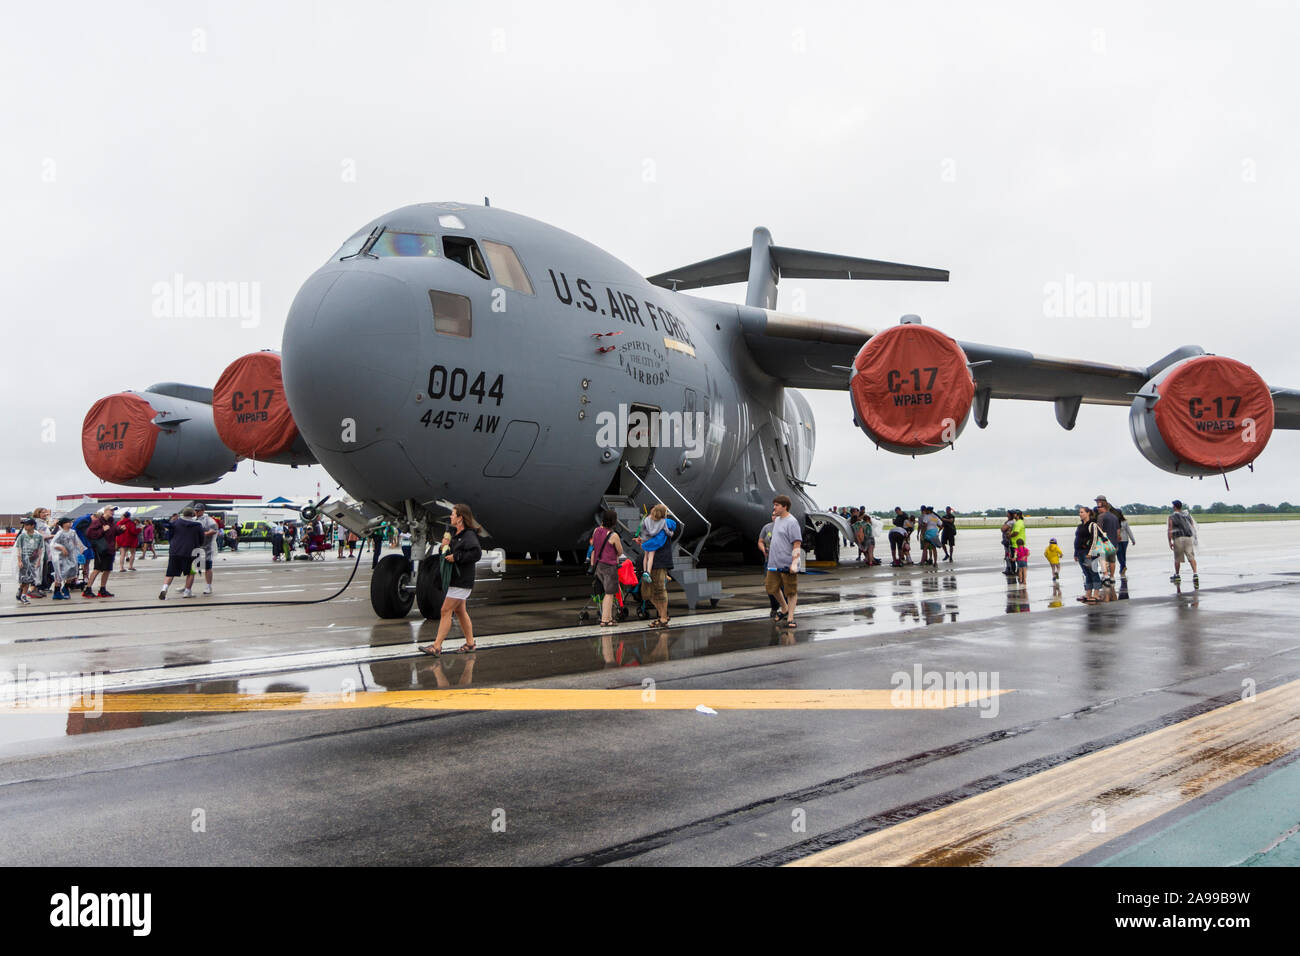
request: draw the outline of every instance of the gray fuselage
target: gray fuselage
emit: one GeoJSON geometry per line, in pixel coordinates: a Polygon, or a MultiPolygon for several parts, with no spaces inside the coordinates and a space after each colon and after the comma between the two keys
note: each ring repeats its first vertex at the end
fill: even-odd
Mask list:
{"type": "Polygon", "coordinates": [[[807,401],[756,366],[741,335],[740,316],[747,308],[658,289],[621,261],[567,232],[503,210],[449,202],[407,206],[371,222],[304,283],[290,310],[282,343],[284,386],[295,420],[314,456],[349,495],[397,518],[407,515],[407,502],[437,513],[439,501],[468,502],[496,546],[512,550],[574,549],[590,531],[603,494],[628,493],[640,506],[662,500],[696,532],[704,530],[692,506],[714,523],[752,538],[768,519],[773,495],[789,494],[800,512],[813,505],[797,489],[810,468],[815,430],[807,401]],[[651,448],[623,448],[638,411],[667,426],[651,448]],[[634,465],[645,486],[629,475],[623,462],[634,465]],[[509,246],[528,279],[505,254],[509,246]]]}

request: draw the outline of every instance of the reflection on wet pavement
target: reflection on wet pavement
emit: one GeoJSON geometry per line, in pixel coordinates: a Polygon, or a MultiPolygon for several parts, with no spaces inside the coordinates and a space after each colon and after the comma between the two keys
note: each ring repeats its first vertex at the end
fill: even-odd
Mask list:
{"type": "MultiPolygon", "coordinates": [[[[591,672],[643,668],[678,660],[784,646],[889,635],[1029,613],[1036,622],[1047,609],[1085,613],[1084,633],[1106,639],[1128,626],[1105,606],[1137,596],[1168,601],[1180,612],[1181,660],[1197,664],[1203,640],[1196,615],[1204,598],[1196,588],[1168,583],[1164,555],[1132,558],[1129,577],[1104,592],[1101,605],[1082,609],[1073,601],[1078,584],[1064,567],[1062,581],[1052,581],[1036,568],[1026,588],[1002,577],[996,565],[892,569],[845,566],[828,574],[810,575],[802,588],[798,628],[776,628],[768,617],[760,576],[748,568],[713,568],[729,592],[719,608],[692,614],[675,610],[674,627],[657,631],[632,621],[612,631],[572,627],[573,609],[589,587],[586,576],[566,568],[485,580],[471,605],[484,652],[466,658],[450,652],[437,661],[414,653],[414,644],[427,642],[438,623],[415,620],[375,622],[362,599],[311,608],[246,608],[214,604],[86,617],[32,619],[0,627],[0,644],[14,649],[0,660],[0,706],[5,678],[21,665],[53,672],[111,675],[120,687],[163,687],[174,693],[336,692],[341,688],[400,690],[451,689],[512,684],[591,672]],[[187,669],[200,679],[187,683],[187,669]]],[[[1202,579],[1215,585],[1204,597],[1217,609],[1229,606],[1234,581],[1277,582],[1274,569],[1291,555],[1261,553],[1258,526],[1237,531],[1250,540],[1248,559],[1233,561],[1234,575],[1206,569],[1202,579]]],[[[98,720],[68,713],[56,733],[79,734],[182,720],[180,714],[108,715],[98,720]]],[[[20,721],[12,714],[0,716],[0,743],[52,736],[51,725],[32,714],[20,721]]],[[[1084,644],[1085,671],[1098,692],[1103,692],[1113,648],[1107,643],[1084,644]]]]}

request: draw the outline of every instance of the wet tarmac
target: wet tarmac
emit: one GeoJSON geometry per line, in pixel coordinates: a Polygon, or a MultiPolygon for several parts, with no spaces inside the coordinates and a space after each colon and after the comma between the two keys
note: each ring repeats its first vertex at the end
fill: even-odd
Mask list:
{"type": "MultiPolygon", "coordinates": [[[[1157,529],[1140,529],[1125,588],[1097,607],[1076,604],[1082,575],[1067,563],[1057,589],[1040,555],[1050,535],[1067,542],[1071,531],[1035,532],[1028,588],[1007,586],[993,532],[962,533],[955,562],[935,570],[847,567],[801,577],[797,629],[775,628],[756,572],[716,567],[726,595],[716,608],[690,613],[675,599],[666,632],[633,618],[611,632],[577,622],[591,583],[577,570],[527,566],[483,576],[470,605],[482,651],[432,660],[413,648],[432,639],[436,621],[376,622],[368,605],[368,556],[348,591],[328,603],[267,605],[246,602],[312,600],[337,592],[353,568],[348,560],[272,565],[264,551],[229,556],[217,565],[215,596],[157,601],[161,567],[113,576],[115,599],[15,608],[10,586],[0,600],[0,726],[0,815],[29,838],[0,848],[0,863],[763,863],[788,863],[838,848],[846,856],[870,836],[897,855],[857,862],[940,864],[1101,862],[1161,833],[1246,777],[1264,779],[1295,752],[1288,685],[1300,678],[1300,543],[1289,523],[1203,526],[1200,589],[1169,583],[1171,560],[1157,529]],[[1254,710],[1244,739],[1221,754],[1204,754],[1242,722],[1231,714],[1191,751],[1159,734],[1212,719],[1247,696],[1274,703],[1254,710]],[[1169,758],[1196,785],[1133,779],[1134,760],[1118,747],[1146,747],[1169,758]],[[974,800],[994,801],[989,813],[1028,820],[1019,828],[957,833],[940,813],[980,820],[974,800]],[[1038,807],[1053,777],[1095,758],[1069,806],[1038,807]],[[992,693],[953,699],[953,680],[992,693]],[[914,690],[918,695],[881,705],[879,695],[914,690]],[[1096,830],[1099,807],[1111,822],[1096,830]],[[207,829],[192,829],[196,809],[207,829]]],[[[1293,773],[1268,785],[1290,793],[1300,784],[1293,773]]],[[[1287,837],[1260,860],[1287,859],[1287,837]]],[[[1286,834],[1285,813],[1259,831],[1286,834]]]]}

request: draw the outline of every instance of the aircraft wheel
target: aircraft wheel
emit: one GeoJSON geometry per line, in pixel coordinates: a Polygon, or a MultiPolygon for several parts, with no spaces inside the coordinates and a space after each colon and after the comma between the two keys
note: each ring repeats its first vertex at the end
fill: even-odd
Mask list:
{"type": "Polygon", "coordinates": [[[710,607],[716,607],[719,602],[719,598],[710,598],[710,607]]]}
{"type": "Polygon", "coordinates": [[[615,615],[618,621],[623,622],[627,620],[629,611],[626,605],[617,609],[615,615]]]}
{"type": "Polygon", "coordinates": [[[648,619],[650,615],[648,610],[640,606],[637,610],[637,614],[639,619],[644,620],[648,619]]]}
{"type": "Polygon", "coordinates": [[[411,564],[402,554],[394,554],[382,557],[372,575],[370,587],[370,595],[373,609],[379,617],[387,619],[403,618],[409,613],[415,598],[405,587],[409,582],[411,574],[411,564]]]}
{"type": "Polygon", "coordinates": [[[441,586],[440,557],[432,557],[421,561],[415,597],[422,617],[429,620],[438,620],[441,615],[441,609],[445,596],[441,586]]]}

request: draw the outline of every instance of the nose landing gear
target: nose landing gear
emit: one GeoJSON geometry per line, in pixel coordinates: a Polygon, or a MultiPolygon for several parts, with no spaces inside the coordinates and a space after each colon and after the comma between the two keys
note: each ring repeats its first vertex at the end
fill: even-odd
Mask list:
{"type": "Polygon", "coordinates": [[[440,617],[444,598],[441,557],[431,551],[430,544],[443,533],[435,525],[442,521],[413,501],[406,501],[406,521],[398,521],[399,527],[411,534],[411,559],[401,554],[390,554],[380,559],[371,578],[370,594],[373,611],[381,618],[398,619],[406,617],[415,603],[424,618],[435,620],[440,617]]]}

